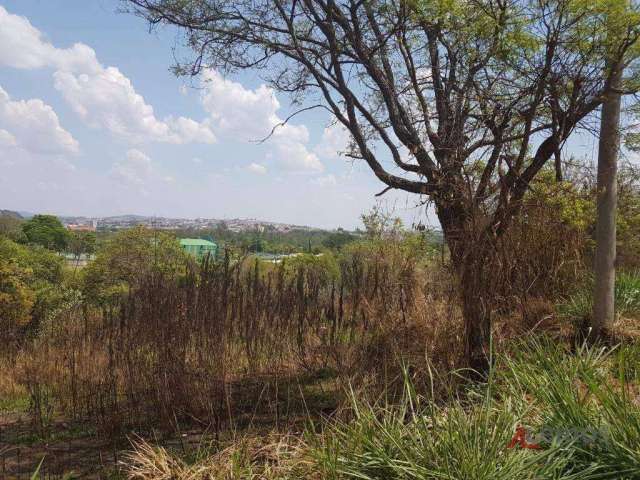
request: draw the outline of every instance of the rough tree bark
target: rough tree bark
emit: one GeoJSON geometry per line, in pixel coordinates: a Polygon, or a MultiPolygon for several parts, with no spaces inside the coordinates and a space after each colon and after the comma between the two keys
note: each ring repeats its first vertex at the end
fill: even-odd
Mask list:
{"type": "Polygon", "coordinates": [[[487,234],[486,230],[478,232],[474,227],[473,222],[468,221],[453,227],[445,227],[445,235],[451,251],[451,260],[460,285],[460,296],[464,325],[464,355],[467,360],[467,366],[471,371],[471,378],[480,378],[489,369],[492,311],[494,306],[492,284],[496,274],[492,269],[494,265],[492,253],[496,252],[495,237],[487,234]]]}
{"type": "Polygon", "coordinates": [[[602,338],[613,325],[615,312],[615,295],[616,223],[617,189],[617,166],[620,144],[620,124],[622,67],[620,63],[616,63],[612,68],[610,79],[610,87],[605,97],[601,113],[601,117],[597,174],[597,203],[596,248],[594,269],[595,277],[593,304],[592,334],[594,338],[602,338]]]}
{"type": "Polygon", "coordinates": [[[489,368],[492,315],[492,296],[487,287],[488,279],[483,266],[489,263],[488,258],[481,258],[475,257],[465,262],[458,270],[461,286],[462,307],[465,329],[465,357],[468,362],[468,367],[476,374],[482,375],[489,368]]]}

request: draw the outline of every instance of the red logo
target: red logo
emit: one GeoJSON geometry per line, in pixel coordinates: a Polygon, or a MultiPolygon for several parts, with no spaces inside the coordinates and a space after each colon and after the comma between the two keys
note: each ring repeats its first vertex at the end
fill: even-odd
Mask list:
{"type": "Polygon", "coordinates": [[[534,449],[536,450],[541,449],[540,445],[536,443],[527,443],[527,433],[525,428],[521,426],[518,426],[514,435],[511,440],[507,446],[508,449],[514,448],[517,444],[522,448],[529,449],[534,449]]]}

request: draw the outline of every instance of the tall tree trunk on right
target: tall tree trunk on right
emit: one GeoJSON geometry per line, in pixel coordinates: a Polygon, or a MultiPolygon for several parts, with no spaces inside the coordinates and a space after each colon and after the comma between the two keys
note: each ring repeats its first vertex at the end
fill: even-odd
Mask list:
{"type": "Polygon", "coordinates": [[[596,248],[594,269],[595,279],[593,302],[592,335],[596,338],[602,337],[613,326],[615,311],[614,293],[615,289],[617,177],[617,164],[620,146],[620,125],[622,65],[616,62],[611,71],[611,84],[602,107],[598,157],[597,178],[597,205],[596,248]]]}

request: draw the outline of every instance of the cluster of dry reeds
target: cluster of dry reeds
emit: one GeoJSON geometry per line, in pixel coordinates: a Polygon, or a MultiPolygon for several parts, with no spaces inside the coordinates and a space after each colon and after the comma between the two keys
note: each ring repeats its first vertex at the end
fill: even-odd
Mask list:
{"type": "Polygon", "coordinates": [[[56,320],[33,344],[23,350],[17,362],[17,377],[29,390],[35,422],[43,427],[52,409],[60,409],[69,417],[91,419],[102,433],[116,436],[133,426],[150,425],[176,428],[188,421],[217,433],[232,424],[265,420],[282,426],[310,413],[324,413],[335,408],[346,385],[391,384],[401,363],[424,367],[427,357],[448,371],[458,358],[456,322],[459,318],[449,281],[414,251],[382,242],[352,251],[331,268],[320,257],[272,266],[253,259],[225,259],[189,269],[186,275],[168,276],[156,272],[146,276],[119,304],[99,310],[84,304],[56,320]]]}

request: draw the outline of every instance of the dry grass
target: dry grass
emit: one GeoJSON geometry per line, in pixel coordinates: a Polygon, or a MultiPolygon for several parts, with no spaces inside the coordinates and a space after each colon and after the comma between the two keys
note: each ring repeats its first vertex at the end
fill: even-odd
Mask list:
{"type": "Polygon", "coordinates": [[[123,462],[124,472],[130,480],[233,480],[241,478],[247,480],[267,479],[271,480],[301,478],[303,472],[309,473],[311,464],[305,457],[306,452],[299,436],[274,435],[261,438],[253,437],[236,440],[229,446],[214,454],[200,454],[193,462],[189,463],[162,447],[152,445],[143,440],[133,441],[133,450],[127,454],[123,462]]]}
{"type": "MultiPolygon", "coordinates": [[[[34,428],[45,437],[54,418],[77,420],[114,445],[133,432],[166,447],[157,449],[139,439],[127,461],[129,478],[314,478],[306,456],[299,451],[300,439],[272,436],[268,440],[246,437],[223,449],[230,432],[299,432],[303,425],[322,423],[326,417],[351,419],[346,391],[360,398],[393,403],[402,398],[404,383],[402,365],[410,373],[417,391],[438,401],[460,386],[460,377],[450,373],[462,364],[462,321],[456,283],[448,268],[437,261],[428,261],[413,247],[397,242],[373,242],[353,246],[338,259],[308,257],[274,267],[245,258],[208,263],[175,276],[149,271],[117,303],[98,306],[85,303],[43,325],[37,338],[26,343],[8,366],[5,383],[28,398],[34,428]],[[203,432],[216,448],[194,460],[185,460],[164,443],[184,430],[203,432]]],[[[509,338],[560,326],[547,295],[535,287],[498,312],[496,347],[509,338]]],[[[552,275],[568,275],[555,256],[546,258],[552,275]]],[[[511,273],[521,287],[530,273],[538,283],[539,269],[511,273]]],[[[515,265],[505,260],[501,275],[515,265]]]]}
{"type": "Polygon", "coordinates": [[[355,248],[337,264],[312,258],[289,265],[271,266],[245,259],[206,264],[182,277],[149,275],[116,306],[100,309],[86,305],[67,313],[44,328],[38,338],[23,349],[16,362],[15,377],[30,393],[34,424],[44,431],[54,410],[68,418],[89,420],[101,435],[118,438],[128,431],[156,427],[175,432],[184,424],[195,424],[216,436],[232,427],[271,425],[281,429],[333,412],[340,404],[347,386],[351,385],[363,392],[390,394],[400,382],[399,367],[403,363],[418,371],[428,369],[449,372],[460,360],[460,315],[449,273],[425,262],[416,252],[398,245],[382,243],[355,248]]]}
{"type": "Polygon", "coordinates": [[[15,374],[15,364],[13,360],[9,358],[0,356],[0,414],[4,411],[10,411],[21,410],[27,406],[27,391],[24,385],[17,380],[15,374]]]}

